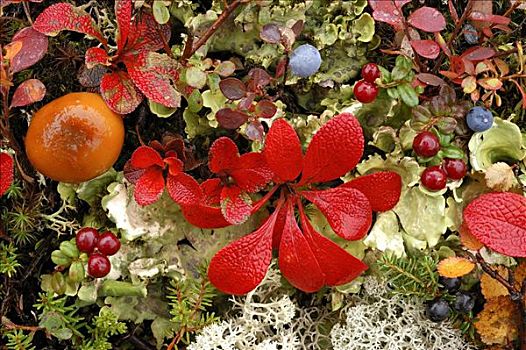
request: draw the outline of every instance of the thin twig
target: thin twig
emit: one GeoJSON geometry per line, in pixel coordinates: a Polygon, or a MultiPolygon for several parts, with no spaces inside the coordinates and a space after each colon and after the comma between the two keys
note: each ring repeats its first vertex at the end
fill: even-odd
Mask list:
{"type": "Polygon", "coordinates": [[[234,0],[231,4],[227,6],[221,14],[216,20],[199,39],[193,46],[191,51],[185,55],[185,51],[181,59],[182,64],[187,61],[189,57],[190,57],[209,40],[209,39],[219,28],[228,18],[233,11],[241,4],[249,2],[251,0],[234,0]]]}

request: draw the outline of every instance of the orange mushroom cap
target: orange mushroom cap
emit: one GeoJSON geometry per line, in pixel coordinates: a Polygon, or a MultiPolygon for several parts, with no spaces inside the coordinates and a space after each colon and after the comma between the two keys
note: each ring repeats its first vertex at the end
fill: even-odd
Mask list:
{"type": "Polygon", "coordinates": [[[122,117],[109,109],[100,95],[93,93],[79,92],[81,93],[71,93],[56,99],[44,106],[33,115],[25,141],[27,154],[30,161],[38,171],[54,180],[72,183],[78,183],[92,179],[106,172],[117,160],[122,148],[124,140],[124,128],[122,117]]]}

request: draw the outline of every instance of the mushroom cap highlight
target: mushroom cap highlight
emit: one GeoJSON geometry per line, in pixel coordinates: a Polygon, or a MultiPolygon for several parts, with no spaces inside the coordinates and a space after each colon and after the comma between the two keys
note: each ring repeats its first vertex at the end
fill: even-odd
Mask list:
{"type": "Polygon", "coordinates": [[[124,127],[121,115],[110,110],[100,95],[94,93],[81,92],[67,94],[48,103],[35,113],[31,121],[25,141],[27,155],[30,161],[37,170],[46,176],[57,181],[72,183],[80,183],[94,178],[106,172],[117,160],[122,148],[124,140],[124,127]]]}

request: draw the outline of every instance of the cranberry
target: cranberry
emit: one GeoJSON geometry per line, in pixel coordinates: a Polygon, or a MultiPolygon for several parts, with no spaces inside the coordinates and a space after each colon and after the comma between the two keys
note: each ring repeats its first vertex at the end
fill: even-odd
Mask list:
{"type": "Polygon", "coordinates": [[[432,166],[425,169],[421,176],[421,181],[423,186],[429,190],[434,191],[442,190],[446,187],[447,179],[447,175],[445,171],[439,166],[432,166]]]}
{"type": "Polygon", "coordinates": [[[460,180],[461,179],[466,175],[467,171],[467,166],[465,162],[461,159],[452,159],[446,158],[444,161],[444,169],[450,179],[456,180],[460,180]]]}
{"type": "Polygon", "coordinates": [[[111,264],[108,258],[104,255],[98,253],[94,253],[89,256],[88,262],[88,274],[93,277],[98,278],[104,277],[104,276],[108,275],[111,269],[111,264]]]}
{"type": "Polygon", "coordinates": [[[416,136],[413,141],[413,149],[418,156],[425,157],[430,157],[435,156],[439,152],[440,148],[440,143],[438,137],[434,133],[427,131],[423,131],[416,136]]]}
{"type": "Polygon", "coordinates": [[[121,244],[118,238],[112,233],[108,231],[100,235],[97,245],[98,250],[103,254],[109,256],[113,255],[119,251],[121,244]]]}
{"type": "Polygon", "coordinates": [[[367,82],[374,83],[376,79],[380,77],[380,71],[378,67],[375,63],[368,63],[362,67],[361,74],[362,78],[367,82]]]}
{"type": "Polygon", "coordinates": [[[95,248],[97,244],[99,233],[95,228],[86,227],[81,229],[77,232],[76,239],[76,244],[78,249],[82,252],[91,253],[95,248]]]}
{"type": "Polygon", "coordinates": [[[360,80],[355,84],[354,89],[354,94],[356,98],[359,102],[365,103],[369,103],[375,100],[378,94],[378,90],[377,86],[373,83],[368,82],[364,80],[360,80]]]}

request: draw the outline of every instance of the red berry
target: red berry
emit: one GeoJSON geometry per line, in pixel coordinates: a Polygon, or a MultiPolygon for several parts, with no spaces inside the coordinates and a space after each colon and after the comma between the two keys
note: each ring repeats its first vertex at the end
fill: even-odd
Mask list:
{"type": "Polygon", "coordinates": [[[423,186],[429,190],[434,191],[442,190],[446,187],[447,179],[447,175],[445,171],[439,166],[432,166],[425,169],[421,176],[421,181],[423,186]]]}
{"type": "Polygon", "coordinates": [[[111,269],[111,264],[108,258],[104,255],[98,253],[94,253],[89,256],[88,263],[88,274],[93,277],[98,278],[104,277],[104,276],[108,275],[111,269]]]}
{"type": "Polygon", "coordinates": [[[113,255],[119,251],[121,244],[118,238],[112,233],[108,231],[100,235],[97,245],[98,250],[103,254],[109,256],[113,255]]]}
{"type": "Polygon", "coordinates": [[[380,77],[380,71],[378,67],[375,63],[368,63],[362,67],[361,74],[362,78],[366,81],[372,83],[374,83],[376,79],[380,77]]]}
{"type": "Polygon", "coordinates": [[[465,162],[461,159],[452,159],[446,158],[444,161],[444,169],[448,176],[450,178],[454,180],[459,180],[463,178],[466,174],[467,172],[467,166],[465,162]]]}
{"type": "Polygon", "coordinates": [[[359,102],[365,103],[369,103],[375,100],[378,94],[378,89],[376,85],[372,83],[368,82],[364,80],[360,80],[355,84],[354,89],[354,94],[356,98],[359,102]]]}
{"type": "Polygon", "coordinates": [[[434,133],[427,131],[423,131],[416,136],[413,141],[413,149],[417,155],[424,157],[430,157],[435,156],[439,152],[440,148],[440,143],[438,137],[434,133]]]}
{"type": "Polygon", "coordinates": [[[78,249],[82,252],[91,253],[95,248],[97,244],[99,233],[95,228],[86,227],[81,229],[77,232],[76,239],[76,244],[78,249]]]}

